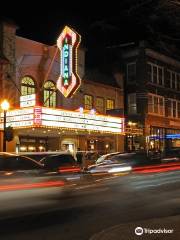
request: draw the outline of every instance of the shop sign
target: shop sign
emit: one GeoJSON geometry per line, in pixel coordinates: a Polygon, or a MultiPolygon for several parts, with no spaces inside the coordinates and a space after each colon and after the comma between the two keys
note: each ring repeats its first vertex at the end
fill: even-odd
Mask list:
{"type": "Polygon", "coordinates": [[[34,94],[30,94],[32,95],[20,96],[20,107],[22,108],[35,106],[36,104],[36,95],[34,94]]]}

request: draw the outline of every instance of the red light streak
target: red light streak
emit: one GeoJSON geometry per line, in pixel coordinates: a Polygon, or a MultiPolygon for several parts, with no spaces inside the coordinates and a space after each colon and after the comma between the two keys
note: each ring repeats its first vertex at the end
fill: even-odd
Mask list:
{"type": "Polygon", "coordinates": [[[170,163],[172,164],[165,164],[157,165],[159,166],[154,165],[143,167],[138,167],[133,169],[133,172],[138,173],[152,173],[165,172],[175,170],[180,170],[180,162],[179,164],[175,163],[170,163]]]}
{"type": "Polygon", "coordinates": [[[80,172],[80,168],[66,168],[64,169],[59,169],[60,174],[61,173],[68,172],[80,172]]]}
{"type": "Polygon", "coordinates": [[[47,182],[33,183],[23,184],[7,185],[0,186],[0,191],[4,191],[19,190],[31,189],[36,188],[53,187],[57,187],[64,186],[64,182],[62,181],[49,181],[47,182]]]}

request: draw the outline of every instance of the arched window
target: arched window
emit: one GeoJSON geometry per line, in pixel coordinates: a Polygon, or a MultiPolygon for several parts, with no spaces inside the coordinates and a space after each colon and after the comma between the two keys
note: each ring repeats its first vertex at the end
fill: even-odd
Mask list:
{"type": "Polygon", "coordinates": [[[35,92],[35,84],[34,80],[30,77],[28,76],[26,76],[22,78],[21,83],[21,95],[24,96],[28,95],[36,93],[35,92]]]}
{"type": "Polygon", "coordinates": [[[55,84],[51,81],[46,81],[44,85],[44,106],[49,107],[56,107],[56,88],[55,84]]]}

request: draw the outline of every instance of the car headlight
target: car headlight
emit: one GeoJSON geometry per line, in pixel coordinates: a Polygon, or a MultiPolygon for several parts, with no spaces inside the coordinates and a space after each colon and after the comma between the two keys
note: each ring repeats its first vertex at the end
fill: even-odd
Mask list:
{"type": "Polygon", "coordinates": [[[113,168],[109,170],[108,169],[108,173],[113,173],[122,172],[131,171],[132,169],[132,167],[130,166],[126,166],[128,167],[121,167],[113,168]]]}

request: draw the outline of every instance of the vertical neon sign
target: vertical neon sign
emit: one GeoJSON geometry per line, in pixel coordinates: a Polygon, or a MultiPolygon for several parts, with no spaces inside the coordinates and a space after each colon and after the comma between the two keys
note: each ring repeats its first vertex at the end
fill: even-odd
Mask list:
{"type": "Polygon", "coordinates": [[[72,97],[79,87],[81,83],[81,80],[77,72],[77,50],[79,46],[81,40],[81,36],[76,32],[67,26],[63,29],[63,30],[59,37],[57,41],[57,45],[60,51],[60,75],[57,82],[57,89],[66,97],[72,97]]]}

